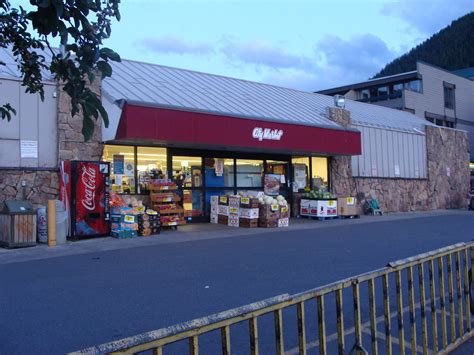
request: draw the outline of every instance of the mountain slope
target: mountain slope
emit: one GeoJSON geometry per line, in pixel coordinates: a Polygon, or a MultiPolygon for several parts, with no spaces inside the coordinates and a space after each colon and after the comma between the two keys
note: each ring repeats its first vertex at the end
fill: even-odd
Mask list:
{"type": "Polygon", "coordinates": [[[432,36],[428,39],[405,54],[388,64],[378,73],[373,77],[375,78],[416,70],[416,62],[420,60],[435,65],[448,70],[453,70],[474,67],[474,12],[472,12],[454,21],[448,26],[432,36]]]}

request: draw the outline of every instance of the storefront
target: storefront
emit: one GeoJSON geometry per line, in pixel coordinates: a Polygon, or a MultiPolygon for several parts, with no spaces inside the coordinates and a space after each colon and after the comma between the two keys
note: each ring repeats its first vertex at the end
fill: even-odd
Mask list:
{"type": "Polygon", "coordinates": [[[234,117],[207,112],[197,112],[184,109],[170,109],[148,104],[122,101],[120,114],[113,139],[105,144],[103,159],[112,165],[112,191],[121,194],[132,194],[146,197],[149,193],[147,186],[151,180],[167,178],[175,182],[178,188],[187,221],[209,221],[210,196],[226,194],[235,194],[241,191],[261,191],[274,195],[281,195],[291,202],[294,194],[316,187],[330,188],[329,160],[331,156],[360,154],[360,133],[357,129],[343,127],[327,119],[324,125],[318,122],[302,125],[290,121],[234,117]]]}
{"type": "Polygon", "coordinates": [[[240,152],[232,152],[191,149],[169,148],[148,146],[114,145],[104,145],[104,160],[111,163],[111,191],[121,194],[139,195],[146,198],[149,194],[148,183],[154,179],[168,178],[175,182],[182,198],[186,221],[209,221],[210,196],[229,194],[236,194],[240,191],[261,191],[283,196],[290,202],[294,193],[320,187],[329,189],[328,157],[294,157],[290,155],[240,152]]]}

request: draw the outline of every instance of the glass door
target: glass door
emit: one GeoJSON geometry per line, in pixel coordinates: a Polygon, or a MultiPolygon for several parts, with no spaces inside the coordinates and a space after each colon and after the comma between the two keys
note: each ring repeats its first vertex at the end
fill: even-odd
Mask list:
{"type": "Polygon", "coordinates": [[[195,156],[172,156],[172,178],[178,187],[178,192],[181,198],[184,211],[184,218],[188,221],[192,221],[201,220],[205,213],[204,209],[202,163],[202,158],[195,156]]]}
{"type": "Polygon", "coordinates": [[[210,201],[212,196],[230,195],[235,193],[235,183],[234,158],[224,158],[204,157],[204,177],[206,208],[207,215],[210,215],[211,204],[210,201]]]}
{"type": "Polygon", "coordinates": [[[275,181],[279,181],[278,194],[284,196],[287,201],[290,201],[290,190],[289,186],[291,186],[290,181],[290,165],[289,161],[281,160],[266,160],[266,167],[265,174],[274,175],[272,176],[275,181]]]}

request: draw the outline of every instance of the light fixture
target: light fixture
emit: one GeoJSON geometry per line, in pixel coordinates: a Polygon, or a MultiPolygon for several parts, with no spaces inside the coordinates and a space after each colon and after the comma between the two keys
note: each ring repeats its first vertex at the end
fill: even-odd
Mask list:
{"type": "Polygon", "coordinates": [[[181,165],[183,168],[187,168],[189,166],[189,162],[187,160],[183,160],[182,162],[181,160],[181,165]]]}
{"type": "Polygon", "coordinates": [[[345,107],[345,97],[342,95],[335,95],[334,98],[334,103],[336,107],[343,108],[345,107]]]}

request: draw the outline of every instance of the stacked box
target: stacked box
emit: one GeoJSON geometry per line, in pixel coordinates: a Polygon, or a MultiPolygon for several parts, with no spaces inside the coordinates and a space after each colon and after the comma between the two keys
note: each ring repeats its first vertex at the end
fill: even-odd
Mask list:
{"type": "Polygon", "coordinates": [[[111,232],[111,236],[118,239],[123,239],[132,238],[137,236],[137,231],[131,230],[115,230],[111,232]]]}
{"type": "Polygon", "coordinates": [[[268,205],[264,204],[266,205],[261,205],[259,211],[259,221],[258,223],[259,227],[270,228],[274,228],[278,227],[278,220],[280,217],[280,207],[278,204],[272,205],[268,205]]]}
{"type": "Polygon", "coordinates": [[[240,200],[240,207],[243,208],[247,208],[251,209],[255,208],[259,208],[259,202],[258,198],[248,197],[242,197],[240,200]]]}
{"type": "Polygon", "coordinates": [[[228,205],[228,196],[224,195],[220,196],[219,197],[219,203],[217,204],[222,205],[228,205]]]}
{"type": "Polygon", "coordinates": [[[116,232],[116,235],[113,236],[122,239],[132,237],[134,233],[121,233],[121,231],[138,231],[138,225],[137,216],[132,208],[124,208],[120,210],[117,209],[113,211],[122,213],[113,213],[110,218],[111,224],[111,232],[112,234],[116,232]]]}
{"type": "Polygon", "coordinates": [[[218,215],[227,216],[229,215],[229,206],[227,205],[218,205],[218,215]]]}
{"type": "Polygon", "coordinates": [[[278,219],[278,226],[279,228],[284,227],[289,227],[289,219],[287,216],[286,218],[282,218],[278,219]]]}
{"type": "Polygon", "coordinates": [[[145,214],[147,213],[138,215],[138,236],[148,236],[154,234],[159,234],[161,230],[160,215],[159,213],[155,214],[145,214]]]}
{"type": "Polygon", "coordinates": [[[233,195],[228,197],[228,225],[234,227],[239,227],[239,223],[240,203],[240,196],[233,195]]]}
{"type": "Polygon", "coordinates": [[[355,216],[360,215],[360,211],[357,205],[357,201],[356,198],[352,197],[346,197],[342,198],[338,198],[337,201],[337,214],[343,216],[355,216]]]}
{"type": "Polygon", "coordinates": [[[239,227],[248,228],[254,228],[258,227],[258,218],[256,219],[252,219],[240,217],[239,220],[239,227]]]}
{"type": "Polygon", "coordinates": [[[210,222],[216,224],[218,223],[218,214],[219,200],[219,196],[211,196],[210,199],[210,222]]]}
{"type": "Polygon", "coordinates": [[[222,215],[218,215],[218,224],[220,224],[227,225],[228,223],[228,216],[222,215]]]}
{"type": "Polygon", "coordinates": [[[287,204],[287,206],[280,206],[280,218],[289,218],[290,216],[290,208],[287,204]]]}

